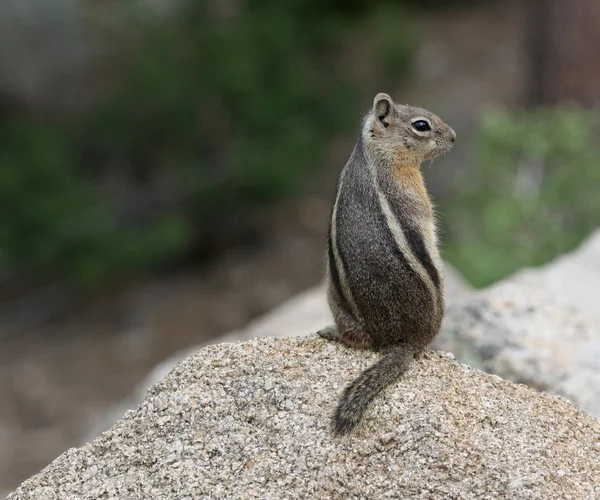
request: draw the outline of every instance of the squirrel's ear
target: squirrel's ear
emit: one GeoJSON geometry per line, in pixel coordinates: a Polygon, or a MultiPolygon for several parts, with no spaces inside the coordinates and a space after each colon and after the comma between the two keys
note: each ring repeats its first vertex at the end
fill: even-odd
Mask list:
{"type": "Polygon", "coordinates": [[[393,106],[393,102],[391,98],[388,94],[380,93],[375,96],[373,103],[373,111],[377,119],[386,127],[387,127],[389,123],[387,119],[391,111],[393,106]]]}

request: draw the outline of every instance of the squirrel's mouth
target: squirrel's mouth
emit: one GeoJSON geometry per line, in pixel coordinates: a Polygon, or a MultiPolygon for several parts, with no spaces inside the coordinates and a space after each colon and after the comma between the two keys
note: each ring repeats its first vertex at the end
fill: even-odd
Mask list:
{"type": "Polygon", "coordinates": [[[435,148],[429,153],[425,159],[427,160],[431,160],[440,155],[447,152],[452,149],[453,145],[453,143],[447,142],[449,143],[444,142],[442,143],[437,143],[435,148]]]}

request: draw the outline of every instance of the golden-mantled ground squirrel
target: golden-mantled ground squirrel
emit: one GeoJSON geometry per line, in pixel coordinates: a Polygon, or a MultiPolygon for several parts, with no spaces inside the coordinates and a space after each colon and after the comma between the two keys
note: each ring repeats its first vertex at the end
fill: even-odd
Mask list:
{"type": "Polygon", "coordinates": [[[424,109],[394,103],[389,95],[381,93],[375,97],[372,109],[364,119],[362,129],[349,160],[341,172],[331,218],[328,240],[328,300],[336,324],[318,332],[323,338],[339,341],[349,346],[384,351],[382,358],[347,386],[332,418],[332,432],[337,435],[347,434],[355,428],[367,407],[377,394],[407,371],[413,359],[427,348],[439,331],[444,311],[443,286],[443,267],[437,245],[434,214],[420,170],[421,163],[449,150],[456,139],[455,131],[435,115],[424,109]]]}

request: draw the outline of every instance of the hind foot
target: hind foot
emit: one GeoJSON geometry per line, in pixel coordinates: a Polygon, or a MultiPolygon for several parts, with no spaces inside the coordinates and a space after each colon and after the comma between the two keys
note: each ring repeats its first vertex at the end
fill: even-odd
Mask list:
{"type": "Polygon", "coordinates": [[[340,319],[340,327],[333,325],[328,326],[317,332],[320,337],[326,340],[337,342],[339,342],[348,347],[359,348],[372,348],[372,341],[363,329],[359,327],[357,323],[353,321],[351,322],[344,319],[340,319]]]}
{"type": "Polygon", "coordinates": [[[333,341],[342,341],[340,336],[339,331],[336,325],[330,325],[317,332],[317,335],[326,340],[333,341]]]}

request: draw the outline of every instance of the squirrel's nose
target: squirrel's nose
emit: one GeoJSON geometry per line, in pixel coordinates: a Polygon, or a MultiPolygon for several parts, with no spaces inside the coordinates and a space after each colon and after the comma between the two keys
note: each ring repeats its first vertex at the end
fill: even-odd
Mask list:
{"type": "Polygon", "coordinates": [[[451,142],[454,143],[456,139],[456,135],[455,131],[451,128],[450,127],[450,132],[451,142]]]}

